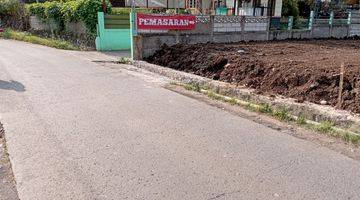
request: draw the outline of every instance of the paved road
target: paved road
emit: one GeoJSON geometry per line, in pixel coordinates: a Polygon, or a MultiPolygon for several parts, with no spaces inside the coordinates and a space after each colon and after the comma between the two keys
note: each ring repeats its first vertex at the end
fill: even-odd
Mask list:
{"type": "Polygon", "coordinates": [[[124,69],[112,69],[90,61],[100,59],[100,54],[89,52],[69,52],[18,42],[0,40],[0,115],[5,127],[8,148],[20,198],[24,200],[31,199],[163,199],[319,199],[360,199],[360,164],[356,161],[316,144],[287,135],[198,101],[162,88],[159,83],[151,81],[124,69]]]}

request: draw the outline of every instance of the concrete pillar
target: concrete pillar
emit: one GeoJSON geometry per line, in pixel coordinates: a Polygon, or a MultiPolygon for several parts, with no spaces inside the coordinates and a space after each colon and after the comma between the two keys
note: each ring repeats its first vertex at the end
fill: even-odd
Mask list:
{"type": "Polygon", "coordinates": [[[333,23],[334,17],[334,13],[335,12],[331,11],[329,21],[329,34],[331,38],[332,36],[333,23]]]}
{"type": "Polygon", "coordinates": [[[331,11],[329,21],[329,25],[332,26],[333,24],[334,17],[334,13],[335,12],[331,11]]]}
{"type": "Polygon", "coordinates": [[[134,9],[132,9],[130,13],[130,29],[131,37],[130,35],[131,41],[131,59],[134,60],[135,60],[136,56],[135,41],[135,37],[137,36],[136,23],[136,10],[134,9]]]}
{"type": "Polygon", "coordinates": [[[292,30],[293,26],[294,17],[293,16],[289,16],[288,21],[288,26],[287,30],[290,31],[292,30]]]}
{"type": "Polygon", "coordinates": [[[351,11],[348,13],[347,26],[348,24],[347,29],[347,36],[350,37],[351,25],[352,15],[351,11]]]}
{"type": "Polygon", "coordinates": [[[311,11],[310,14],[309,22],[308,27],[309,30],[312,30],[313,25],[314,21],[314,11],[311,11]]]}
{"type": "Polygon", "coordinates": [[[350,25],[351,25],[352,14],[351,11],[348,13],[347,24],[350,25]]]}

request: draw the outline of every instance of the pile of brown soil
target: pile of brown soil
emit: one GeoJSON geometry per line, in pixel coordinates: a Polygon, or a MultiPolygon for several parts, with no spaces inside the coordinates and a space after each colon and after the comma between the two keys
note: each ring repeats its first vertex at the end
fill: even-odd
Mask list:
{"type": "Polygon", "coordinates": [[[345,64],[346,70],[344,81],[343,101],[342,108],[360,114],[360,41],[356,40],[318,40],[316,41],[293,41],[263,42],[228,44],[203,44],[185,45],[181,44],[170,47],[164,46],[152,56],[146,59],[149,62],[178,70],[192,73],[214,79],[228,82],[253,88],[260,93],[272,95],[277,94],[298,99],[300,101],[308,101],[316,103],[325,102],[330,105],[335,106],[338,98],[340,74],[340,67],[342,62],[345,64]]]}

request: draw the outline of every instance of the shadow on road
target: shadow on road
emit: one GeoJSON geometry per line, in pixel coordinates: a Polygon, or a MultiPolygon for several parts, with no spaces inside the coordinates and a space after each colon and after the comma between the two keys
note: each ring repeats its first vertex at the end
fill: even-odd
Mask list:
{"type": "Polygon", "coordinates": [[[130,58],[131,56],[131,51],[129,50],[123,50],[119,51],[102,51],[101,53],[106,55],[118,58],[123,57],[130,58]]]}
{"type": "Polygon", "coordinates": [[[0,80],[0,89],[9,90],[13,90],[19,92],[24,92],[25,90],[25,86],[21,83],[16,81],[10,80],[12,81],[6,81],[0,80]]]}

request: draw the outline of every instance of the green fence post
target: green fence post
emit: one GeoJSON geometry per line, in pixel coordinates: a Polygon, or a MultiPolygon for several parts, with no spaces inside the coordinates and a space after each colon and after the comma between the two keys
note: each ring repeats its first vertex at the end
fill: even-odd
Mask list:
{"type": "Polygon", "coordinates": [[[105,28],[104,21],[104,13],[102,12],[98,12],[98,18],[97,31],[96,44],[96,48],[98,51],[103,50],[103,39],[105,31],[104,28],[105,28]]]}
{"type": "Polygon", "coordinates": [[[329,21],[329,25],[332,26],[333,24],[334,17],[334,13],[335,12],[331,11],[329,21]]]}
{"type": "Polygon", "coordinates": [[[292,30],[293,26],[294,17],[293,16],[289,16],[288,22],[288,26],[287,30],[290,30],[288,31],[292,30]]]}
{"type": "Polygon", "coordinates": [[[104,31],[105,26],[104,19],[104,13],[102,12],[98,12],[98,23],[99,33],[100,35],[98,36],[102,36],[103,35],[105,30],[104,31]]]}
{"type": "Polygon", "coordinates": [[[309,24],[308,29],[311,30],[312,30],[312,28],[314,20],[314,11],[311,11],[310,13],[309,24]]]}
{"type": "Polygon", "coordinates": [[[132,8],[130,14],[130,24],[131,40],[131,59],[134,60],[136,59],[135,50],[135,37],[137,36],[136,17],[136,9],[134,8],[132,8]]]}
{"type": "Polygon", "coordinates": [[[347,23],[349,25],[351,25],[351,21],[352,15],[351,10],[348,14],[347,23]]]}

